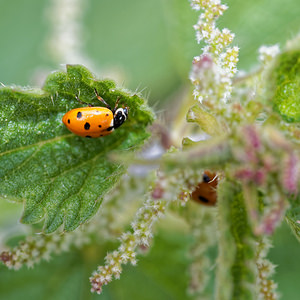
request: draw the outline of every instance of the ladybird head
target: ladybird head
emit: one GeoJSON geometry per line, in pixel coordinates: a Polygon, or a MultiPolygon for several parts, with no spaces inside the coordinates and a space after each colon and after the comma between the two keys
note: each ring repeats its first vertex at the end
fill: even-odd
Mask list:
{"type": "Polygon", "coordinates": [[[126,108],[119,108],[115,110],[114,115],[114,129],[118,128],[119,127],[127,120],[128,116],[128,107],[124,107],[126,108]]]}

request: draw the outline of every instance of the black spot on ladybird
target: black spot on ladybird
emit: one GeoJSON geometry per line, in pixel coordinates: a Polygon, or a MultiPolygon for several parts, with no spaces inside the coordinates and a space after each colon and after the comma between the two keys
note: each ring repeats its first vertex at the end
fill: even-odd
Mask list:
{"type": "Polygon", "coordinates": [[[103,127],[101,126],[103,125],[98,125],[99,128],[103,127]]]}
{"type": "Polygon", "coordinates": [[[200,195],[199,197],[198,195],[198,199],[203,202],[205,203],[209,203],[209,200],[206,198],[200,195]]]}
{"type": "Polygon", "coordinates": [[[115,127],[111,126],[107,128],[106,131],[110,131],[115,127]]]}
{"type": "Polygon", "coordinates": [[[106,115],[107,116],[109,116],[108,112],[106,115]]]}
{"type": "Polygon", "coordinates": [[[84,125],[84,129],[87,130],[91,129],[90,128],[90,125],[87,121],[84,125]]]}
{"type": "Polygon", "coordinates": [[[70,119],[69,118],[67,122],[68,122],[69,125],[70,123],[70,119]]]}
{"type": "Polygon", "coordinates": [[[92,137],[88,135],[84,136],[87,138],[91,138],[92,137]]]}
{"type": "Polygon", "coordinates": [[[77,113],[77,117],[79,120],[82,116],[82,113],[80,112],[77,113]]]}

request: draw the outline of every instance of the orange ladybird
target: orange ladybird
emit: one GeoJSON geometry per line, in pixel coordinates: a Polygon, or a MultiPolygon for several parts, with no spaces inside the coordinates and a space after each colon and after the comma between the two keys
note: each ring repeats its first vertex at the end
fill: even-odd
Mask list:
{"type": "Polygon", "coordinates": [[[217,195],[216,191],[218,182],[218,177],[216,174],[209,171],[205,171],[203,175],[203,181],[199,183],[191,194],[191,198],[197,202],[209,206],[213,206],[216,204],[217,200],[217,195]]]}
{"type": "Polygon", "coordinates": [[[111,109],[109,105],[106,103],[102,97],[100,97],[95,88],[95,92],[98,99],[107,106],[105,107],[94,107],[93,105],[83,102],[76,95],[76,98],[80,103],[89,105],[86,107],[76,108],[69,111],[63,116],[62,120],[65,125],[70,131],[79,136],[90,138],[95,138],[105,136],[111,134],[113,130],[119,127],[127,120],[128,116],[128,107],[122,108],[117,108],[119,99],[117,99],[116,104],[114,109],[111,109]]]}

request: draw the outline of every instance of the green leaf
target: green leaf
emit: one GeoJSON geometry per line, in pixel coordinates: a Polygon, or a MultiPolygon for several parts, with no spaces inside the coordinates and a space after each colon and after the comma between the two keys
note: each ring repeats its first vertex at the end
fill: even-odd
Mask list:
{"type": "Polygon", "coordinates": [[[165,171],[172,170],[175,168],[183,168],[188,165],[194,168],[208,168],[215,167],[219,168],[228,162],[232,160],[233,156],[231,146],[229,142],[229,135],[222,135],[224,136],[215,137],[208,140],[199,141],[194,143],[187,139],[183,139],[184,151],[178,151],[170,152],[163,157],[163,163],[165,168],[165,171]]]}
{"type": "Polygon", "coordinates": [[[274,110],[278,112],[282,117],[285,121],[293,123],[294,122],[300,122],[300,51],[299,50],[295,51],[290,51],[286,52],[279,56],[278,60],[275,67],[272,71],[272,76],[275,83],[275,93],[273,97],[273,104],[274,110]]]}
{"type": "Polygon", "coordinates": [[[98,209],[103,197],[114,185],[125,171],[125,167],[119,163],[110,162],[106,156],[112,151],[122,151],[126,153],[140,147],[149,134],[144,128],[153,121],[153,114],[146,104],[144,100],[137,95],[131,95],[127,92],[116,88],[114,82],[107,80],[99,81],[84,67],[77,65],[67,65],[67,72],[54,72],[47,79],[43,89],[1,88],[0,93],[1,110],[0,115],[0,197],[12,201],[24,202],[24,211],[21,222],[28,224],[36,223],[44,219],[44,229],[46,233],[55,231],[64,222],[64,230],[71,231],[89,219],[98,209]],[[97,139],[86,139],[70,133],[61,121],[63,115],[72,108],[83,106],[74,97],[80,93],[80,100],[101,106],[95,96],[94,89],[113,107],[117,98],[121,97],[119,105],[125,105],[129,107],[129,118],[124,124],[110,135],[97,139]]]}
{"type": "Polygon", "coordinates": [[[300,241],[300,195],[299,193],[296,199],[292,198],[289,199],[289,201],[291,205],[290,209],[287,210],[286,215],[286,220],[292,231],[295,235],[298,240],[300,241]]]}
{"type": "Polygon", "coordinates": [[[193,122],[197,123],[204,132],[212,136],[218,136],[223,134],[224,133],[224,129],[222,129],[221,125],[220,125],[215,117],[202,109],[199,105],[194,105],[189,111],[187,115],[187,121],[189,122],[193,122]]]}

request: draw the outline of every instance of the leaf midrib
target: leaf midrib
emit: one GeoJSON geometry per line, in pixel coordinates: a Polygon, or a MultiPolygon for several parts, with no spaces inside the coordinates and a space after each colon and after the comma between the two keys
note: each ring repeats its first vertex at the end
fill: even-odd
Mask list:
{"type": "Polygon", "coordinates": [[[14,152],[19,151],[25,150],[31,147],[37,146],[41,147],[45,144],[54,142],[59,141],[65,138],[71,137],[73,135],[75,138],[74,134],[71,133],[63,135],[59,136],[58,136],[54,138],[40,141],[36,143],[31,144],[16,148],[5,151],[0,153],[0,157],[14,152]]]}

